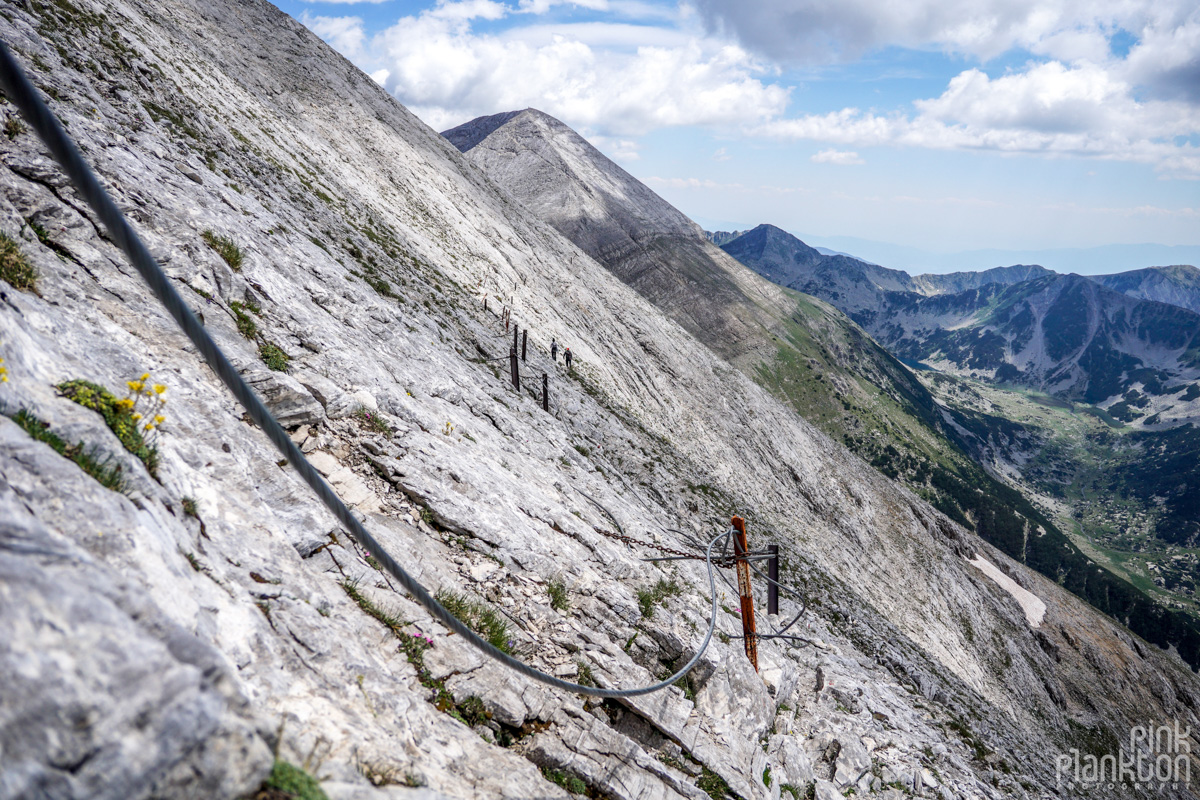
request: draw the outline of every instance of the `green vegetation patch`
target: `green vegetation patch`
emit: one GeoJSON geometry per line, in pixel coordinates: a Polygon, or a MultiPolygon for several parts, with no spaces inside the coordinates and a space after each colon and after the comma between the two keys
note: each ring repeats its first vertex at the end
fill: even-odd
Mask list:
{"type": "Polygon", "coordinates": [[[451,692],[445,687],[444,680],[434,678],[424,661],[424,653],[433,647],[433,640],[419,634],[407,632],[405,628],[409,623],[397,615],[381,608],[362,593],[357,582],[343,581],[341,585],[344,591],[362,610],[385,626],[398,640],[400,649],[416,670],[418,681],[432,692],[430,700],[438,710],[448,714],[469,726],[484,724],[491,716],[477,696],[468,697],[460,703],[456,702],[451,692]]]}
{"type": "Polygon", "coordinates": [[[290,356],[278,346],[270,342],[263,342],[259,348],[259,355],[268,368],[275,371],[286,372],[290,362],[290,356]]]}
{"type": "Polygon", "coordinates": [[[127,399],[118,399],[104,387],[84,380],[73,380],[58,384],[57,389],[65,397],[85,407],[100,413],[107,425],[126,449],[142,461],[150,475],[156,478],[159,464],[159,456],[157,448],[147,443],[139,426],[139,417],[134,410],[134,403],[127,399]]]}
{"type": "Polygon", "coordinates": [[[435,599],[450,612],[492,645],[502,652],[509,654],[513,652],[513,642],[510,638],[508,626],[504,619],[488,604],[473,599],[464,594],[442,589],[435,594],[435,599]]]}
{"type": "Polygon", "coordinates": [[[547,588],[552,608],[561,612],[566,612],[569,608],[569,598],[565,583],[561,580],[556,579],[550,581],[547,588]]]}
{"type": "Polygon", "coordinates": [[[238,301],[231,301],[230,307],[234,315],[237,329],[241,335],[248,339],[252,340],[256,337],[258,330],[257,323],[246,311],[251,311],[257,314],[261,313],[259,307],[252,304],[243,303],[238,301]]]}
{"type": "Polygon", "coordinates": [[[587,795],[589,792],[589,788],[585,781],[572,773],[546,767],[542,767],[541,770],[544,777],[549,781],[561,787],[572,794],[579,795],[587,795]]]}
{"type": "Polygon", "coordinates": [[[244,257],[240,248],[232,238],[216,234],[211,230],[206,230],[201,234],[204,242],[221,257],[233,271],[238,272],[242,268],[244,257]]]}
{"type": "Polygon", "coordinates": [[[256,796],[278,798],[279,794],[271,795],[265,790],[273,790],[295,800],[328,800],[326,793],[322,790],[317,780],[302,769],[282,760],[276,760],[270,775],[256,796]]]}
{"type": "Polygon", "coordinates": [[[36,293],[37,287],[38,273],[36,269],[28,260],[15,240],[4,233],[0,233],[0,278],[16,289],[36,293]]]}
{"type": "Polygon", "coordinates": [[[125,485],[120,465],[109,466],[111,456],[101,459],[96,448],[85,448],[82,441],[72,446],[48,429],[49,425],[38,418],[26,409],[21,409],[10,418],[35,440],[45,443],[61,455],[73,461],[86,473],[106,488],[119,492],[124,491],[125,485]]]}
{"type": "Polygon", "coordinates": [[[682,587],[673,579],[660,578],[655,585],[647,589],[637,590],[638,605],[643,617],[648,618],[652,617],[656,606],[663,604],[668,597],[678,596],[682,594],[682,587]]]}
{"type": "Polygon", "coordinates": [[[370,431],[391,435],[393,432],[391,425],[378,414],[360,407],[354,411],[354,416],[364,428],[370,431]]]}

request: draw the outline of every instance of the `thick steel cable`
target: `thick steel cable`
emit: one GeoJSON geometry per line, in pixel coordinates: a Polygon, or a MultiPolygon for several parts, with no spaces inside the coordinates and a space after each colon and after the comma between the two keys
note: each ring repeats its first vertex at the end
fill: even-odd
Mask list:
{"type": "Polygon", "coordinates": [[[682,669],[663,681],[636,689],[603,689],[565,681],[523,663],[488,643],[441,605],[427,590],[395,561],[353,515],[311,465],[255,393],[249,387],[185,303],[84,160],[80,152],[35,89],[5,43],[0,40],[0,85],[48,148],[80,194],[101,220],[114,244],[121,249],[207,363],[309,487],[355,539],[419,603],[447,627],[489,657],[526,676],[556,688],[599,697],[629,697],[651,693],[673,684],[695,667],[711,640],[716,624],[717,605],[711,551],[717,541],[731,534],[728,530],[712,539],[706,552],[711,598],[710,627],[697,653],[682,669]]]}

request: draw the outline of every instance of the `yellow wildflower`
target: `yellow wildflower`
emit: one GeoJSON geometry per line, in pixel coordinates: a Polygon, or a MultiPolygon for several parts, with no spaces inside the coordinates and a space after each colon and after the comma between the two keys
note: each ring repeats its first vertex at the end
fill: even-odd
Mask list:
{"type": "Polygon", "coordinates": [[[136,413],[132,415],[132,419],[135,421],[140,421],[138,420],[142,419],[142,415],[137,413],[136,413]]]}
{"type": "Polygon", "coordinates": [[[157,425],[161,425],[161,423],[165,421],[165,417],[162,415],[156,415],[154,418],[154,423],[157,425]]]}
{"type": "Polygon", "coordinates": [[[118,401],[117,405],[126,410],[132,409],[135,405],[135,401],[128,397],[118,401]]]}
{"type": "Polygon", "coordinates": [[[162,393],[168,388],[162,384],[155,384],[153,387],[154,392],[158,395],[162,395],[162,393]]]}
{"type": "Polygon", "coordinates": [[[148,432],[154,430],[155,427],[153,423],[147,423],[144,427],[144,431],[148,432]]]}
{"type": "Polygon", "coordinates": [[[142,381],[127,381],[127,385],[132,393],[141,393],[144,385],[142,381]]]}
{"type": "Polygon", "coordinates": [[[150,373],[144,373],[140,378],[139,380],[143,382],[150,379],[150,373]]]}

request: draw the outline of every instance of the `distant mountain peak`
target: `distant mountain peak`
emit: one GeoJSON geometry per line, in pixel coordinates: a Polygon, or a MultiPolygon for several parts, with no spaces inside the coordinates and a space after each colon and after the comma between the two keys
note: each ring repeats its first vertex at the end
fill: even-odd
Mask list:
{"type": "Polygon", "coordinates": [[[585,250],[595,253],[623,248],[655,236],[681,236],[703,241],[701,228],[598,150],[582,136],[556,118],[537,109],[529,108],[474,119],[441,134],[519,200],[569,238],[591,242],[585,250]]]}
{"type": "Polygon", "coordinates": [[[525,112],[522,111],[510,111],[487,116],[482,116],[449,130],[441,132],[443,136],[461,152],[467,152],[492,133],[513,118],[525,112]]]}

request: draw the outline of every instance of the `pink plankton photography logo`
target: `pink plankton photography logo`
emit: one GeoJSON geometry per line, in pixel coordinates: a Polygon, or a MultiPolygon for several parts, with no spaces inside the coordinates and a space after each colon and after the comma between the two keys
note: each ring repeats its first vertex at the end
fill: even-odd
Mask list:
{"type": "Polygon", "coordinates": [[[1068,753],[1059,754],[1056,761],[1056,775],[1058,788],[1083,789],[1105,787],[1111,789],[1123,784],[1149,790],[1157,789],[1190,787],[1191,753],[1190,726],[1181,729],[1177,719],[1173,725],[1134,726],[1129,733],[1128,747],[1121,745],[1116,753],[1099,756],[1081,753],[1078,748],[1071,748],[1068,753]]]}

